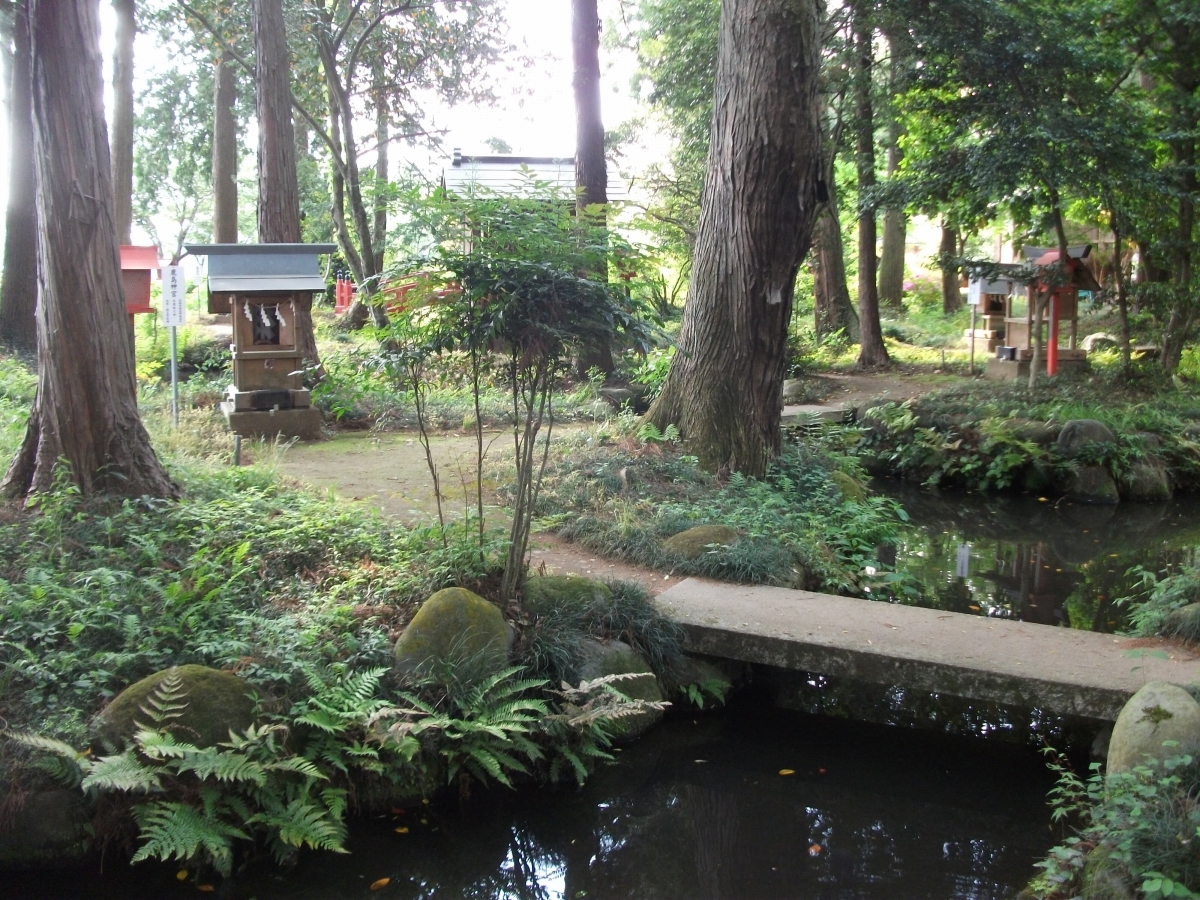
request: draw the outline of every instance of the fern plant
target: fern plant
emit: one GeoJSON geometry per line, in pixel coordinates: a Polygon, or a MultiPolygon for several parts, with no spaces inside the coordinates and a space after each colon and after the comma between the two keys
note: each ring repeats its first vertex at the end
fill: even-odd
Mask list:
{"type": "Polygon", "coordinates": [[[234,842],[264,840],[279,861],[302,847],[344,852],[345,789],[330,786],[328,775],[314,762],[289,751],[283,741],[288,729],[282,724],[253,725],[224,743],[202,748],[176,738],[170,729],[186,707],[178,677],[166,676],[141,708],[150,721],[136,732],[129,747],[120,754],[96,757],[58,741],[33,735],[11,734],[16,741],[56,756],[65,781],[91,793],[106,792],[148,797],[132,805],[141,844],[132,861],[155,859],[208,864],[224,876],[231,874],[234,842]]]}
{"type": "Polygon", "coordinates": [[[647,701],[628,697],[615,686],[618,682],[646,677],[640,673],[625,673],[606,676],[589,681],[581,681],[576,688],[563,681],[559,690],[551,692],[561,699],[560,711],[546,717],[543,728],[551,743],[552,753],[549,763],[549,778],[555,782],[561,781],[567,771],[573,774],[578,784],[582,787],[594,763],[613,759],[608,749],[613,741],[609,726],[614,720],[665,709],[672,704],[664,701],[647,701]]]}
{"type": "Polygon", "coordinates": [[[527,695],[547,684],[542,680],[514,678],[523,670],[512,666],[480,681],[452,701],[457,715],[441,709],[435,704],[408,692],[401,694],[412,708],[382,710],[374,719],[379,724],[394,720],[384,731],[388,740],[393,742],[424,737],[446,761],[448,784],[458,783],[461,795],[468,794],[471,777],[483,784],[493,780],[512,789],[512,774],[529,774],[527,763],[543,759],[543,752],[531,736],[549,712],[547,702],[527,695]]]}

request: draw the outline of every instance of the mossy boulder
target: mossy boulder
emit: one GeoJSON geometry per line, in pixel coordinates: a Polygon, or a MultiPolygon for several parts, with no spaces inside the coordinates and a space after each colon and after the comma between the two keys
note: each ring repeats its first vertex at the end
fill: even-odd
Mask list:
{"type": "MultiPolygon", "coordinates": [[[[581,646],[582,664],[579,671],[581,680],[591,681],[605,676],[621,674],[636,674],[641,677],[620,680],[612,686],[632,699],[658,703],[666,697],[648,662],[634,648],[616,639],[605,643],[588,638],[581,646]]],[[[661,720],[663,713],[658,710],[646,710],[636,715],[617,719],[612,723],[611,734],[615,741],[627,741],[636,739],[661,720]]]]}
{"type": "Polygon", "coordinates": [[[694,560],[711,550],[714,546],[727,547],[736,543],[739,538],[738,532],[733,528],[722,525],[701,525],[686,530],[670,537],[664,543],[664,550],[688,560],[694,560]]]}
{"type": "Polygon", "coordinates": [[[1116,483],[1105,467],[1096,465],[1083,465],[1067,474],[1064,493],[1070,500],[1087,504],[1112,505],[1120,503],[1120,494],[1116,483]]]}
{"type": "Polygon", "coordinates": [[[166,724],[177,739],[203,748],[229,740],[230,731],[243,732],[253,723],[254,702],[249,695],[250,686],[235,674],[197,665],[184,665],[157,672],[126,688],[92,721],[91,730],[93,740],[114,747],[123,747],[142,726],[151,724],[151,718],[143,709],[157,689],[170,677],[179,678],[179,698],[187,704],[178,716],[166,724]]]}
{"type": "Polygon", "coordinates": [[[1173,493],[1170,480],[1166,470],[1162,463],[1153,459],[1143,459],[1133,464],[1122,479],[1119,487],[1121,498],[1137,502],[1159,502],[1171,499],[1173,493]]]}
{"type": "Polygon", "coordinates": [[[866,488],[856,479],[847,473],[840,470],[834,470],[829,476],[830,481],[837,487],[844,500],[862,503],[866,498],[866,488]]]}
{"type": "Polygon", "coordinates": [[[574,614],[584,611],[590,606],[611,600],[612,592],[609,587],[601,582],[575,575],[542,575],[528,578],[525,583],[523,605],[527,611],[543,616],[556,612],[574,614]]]}
{"type": "Polygon", "coordinates": [[[1184,747],[1200,743],[1200,704],[1183,688],[1167,682],[1150,682],[1137,691],[1124,706],[1117,718],[1109,744],[1107,767],[1109,773],[1124,771],[1146,762],[1147,756],[1160,760],[1177,754],[1180,750],[1163,747],[1164,742],[1173,741],[1184,747]]]}
{"type": "Polygon", "coordinates": [[[1055,444],[1061,432],[1061,428],[1053,424],[1031,419],[1012,419],[1007,422],[1015,437],[1021,440],[1045,447],[1055,444]]]}
{"type": "Polygon", "coordinates": [[[1091,419],[1068,420],[1058,435],[1056,443],[1057,452],[1069,459],[1075,458],[1094,445],[1114,444],[1117,439],[1113,431],[1101,421],[1091,419]]]}
{"type": "Polygon", "coordinates": [[[1027,493],[1044,494],[1054,489],[1056,478],[1054,466],[1045,460],[1032,460],[1024,466],[1022,473],[1022,486],[1027,493]]]}
{"type": "Polygon", "coordinates": [[[507,665],[513,638],[512,629],[505,621],[498,607],[467,589],[453,586],[437,592],[424,602],[396,643],[395,654],[397,666],[403,673],[426,676],[453,672],[460,677],[486,677],[507,665]]]}

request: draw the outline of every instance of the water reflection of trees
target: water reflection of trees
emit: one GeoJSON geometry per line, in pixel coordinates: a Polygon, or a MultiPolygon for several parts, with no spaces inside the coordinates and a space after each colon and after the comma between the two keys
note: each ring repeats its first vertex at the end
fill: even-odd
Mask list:
{"type": "Polygon", "coordinates": [[[1122,597],[1137,597],[1142,589],[1139,567],[1162,575],[1194,559],[1200,542],[1200,517],[1186,501],[1166,504],[1124,504],[1115,508],[1042,502],[1030,497],[983,497],[959,494],[941,494],[888,485],[888,491],[903,503],[913,520],[895,550],[897,565],[919,584],[920,604],[955,612],[995,616],[1100,631],[1120,630],[1127,612],[1115,603],[1122,597]],[[957,549],[963,542],[971,544],[971,574],[965,578],[955,577],[957,549]]]}

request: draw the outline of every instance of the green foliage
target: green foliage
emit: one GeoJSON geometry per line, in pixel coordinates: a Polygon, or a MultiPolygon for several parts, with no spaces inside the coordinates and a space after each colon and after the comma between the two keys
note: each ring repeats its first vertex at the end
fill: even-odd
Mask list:
{"type": "Polygon", "coordinates": [[[585,603],[555,606],[539,614],[537,621],[525,628],[518,651],[520,661],[532,673],[553,683],[578,681],[581,662],[581,643],[586,636],[603,641],[619,639],[629,644],[647,661],[656,675],[662,675],[680,655],[683,635],[680,626],[660,613],[653,604],[647,591],[636,583],[624,581],[607,581],[609,593],[590,596],[585,603]]]}
{"type": "Polygon", "coordinates": [[[598,552],[684,575],[694,575],[747,582],[792,585],[838,593],[861,594],[891,587],[890,572],[866,576],[866,565],[874,565],[875,547],[896,538],[895,527],[903,513],[893,502],[869,495],[861,502],[846,498],[828,476],[838,468],[857,473],[856,462],[833,445],[787,444],[762,481],[734,475],[724,485],[700,470],[696,460],[673,447],[628,436],[615,443],[609,434],[616,424],[574,435],[556,450],[539,510],[546,523],[558,526],[560,535],[598,552]],[[664,552],[662,539],[698,524],[722,524],[732,527],[745,538],[689,561],[664,552]],[[625,486],[636,482],[636,493],[625,486]]]}
{"type": "Polygon", "coordinates": [[[731,688],[730,682],[720,679],[708,679],[700,682],[692,683],[683,686],[684,693],[690,702],[699,709],[703,709],[707,700],[719,706],[724,704],[726,696],[731,688]]]}
{"type": "Polygon", "coordinates": [[[1080,820],[1080,827],[1061,845],[1052,848],[1047,859],[1037,865],[1042,869],[1042,898],[1075,897],[1085,866],[1112,865],[1139,886],[1148,900],[1164,897],[1194,898],[1200,895],[1200,861],[1191,844],[1200,836],[1200,804],[1197,800],[1197,789],[1200,785],[1200,766],[1191,752],[1181,752],[1160,762],[1152,760],[1127,772],[1101,774],[1099,764],[1093,764],[1091,777],[1084,782],[1051,753],[1050,766],[1060,777],[1050,796],[1054,820],[1080,820]]]}

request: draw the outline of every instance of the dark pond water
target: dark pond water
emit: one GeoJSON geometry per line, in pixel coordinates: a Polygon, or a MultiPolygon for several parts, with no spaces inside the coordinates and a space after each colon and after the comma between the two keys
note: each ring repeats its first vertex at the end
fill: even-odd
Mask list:
{"type": "MultiPolygon", "coordinates": [[[[207,896],[288,900],[502,898],[506,900],[786,898],[878,898],[882,900],[1008,900],[1026,883],[1053,840],[1045,798],[1051,780],[1038,754],[1027,748],[775,710],[750,697],[720,713],[674,719],[623,753],[582,791],[500,791],[462,812],[456,803],[420,807],[354,828],[350,855],[308,854],[291,870],[252,866],[233,886],[207,896]],[[373,891],[369,886],[385,877],[388,885],[373,891]]],[[[108,874],[69,870],[48,876],[13,878],[0,895],[23,900],[170,900],[203,896],[194,885],[175,881],[175,868],[110,865],[108,874]]]]}
{"type": "Polygon", "coordinates": [[[1115,604],[1116,599],[1136,595],[1141,587],[1138,567],[1158,573],[1195,560],[1200,540],[1200,499],[1190,496],[1162,504],[1083,505],[1023,495],[1009,496],[933,492],[895,481],[877,480],[871,486],[901,503],[912,519],[895,549],[895,563],[917,578],[929,603],[946,610],[1107,632],[1122,629],[1129,609],[1115,604]],[[966,577],[961,575],[959,552],[967,554],[966,577]]]}

